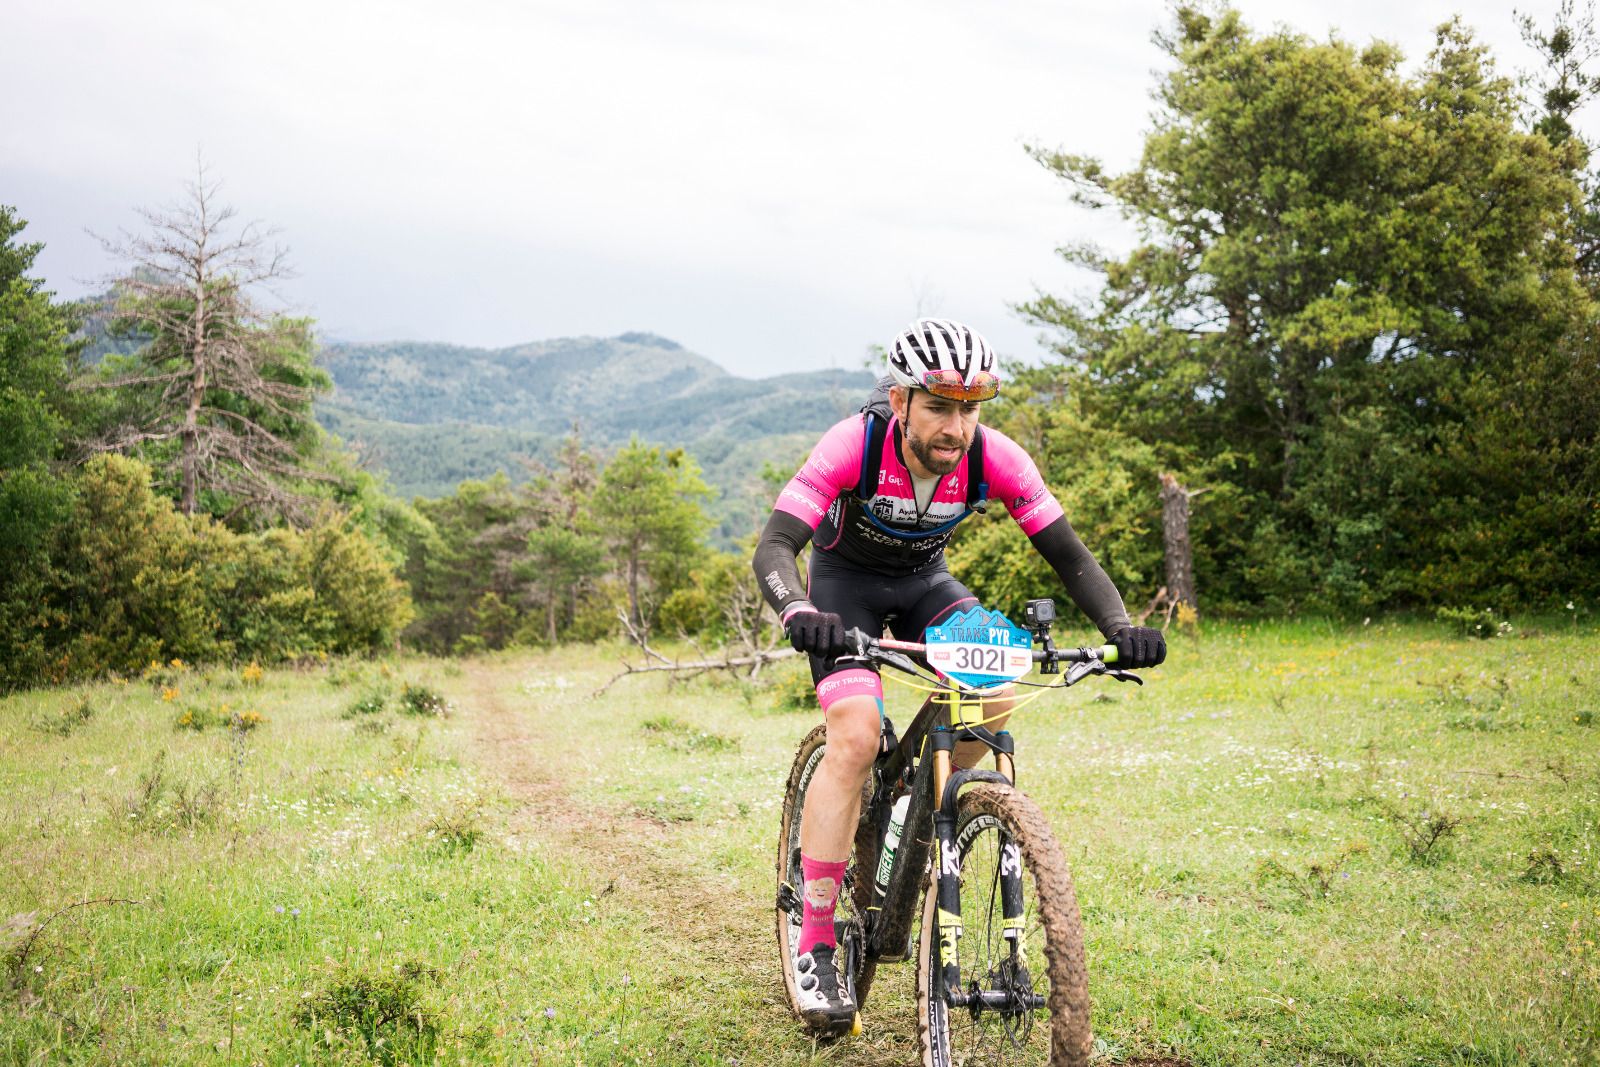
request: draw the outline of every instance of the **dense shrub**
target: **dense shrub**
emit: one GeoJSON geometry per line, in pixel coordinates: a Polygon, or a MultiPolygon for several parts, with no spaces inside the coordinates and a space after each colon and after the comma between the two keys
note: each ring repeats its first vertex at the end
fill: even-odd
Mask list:
{"type": "Polygon", "coordinates": [[[317,653],[350,653],[388,645],[412,616],[408,596],[386,556],[372,540],[330,510],[309,530],[274,529],[254,534],[236,534],[205,516],[185,517],[150,489],[148,468],[135,459],[107,454],[91,460],[72,481],[66,498],[49,497],[56,518],[36,550],[38,566],[30,572],[32,597],[25,604],[9,596],[0,611],[14,641],[0,657],[0,689],[114,672],[135,672],[154,660],[209,661],[233,657],[271,662],[317,653]]]}
{"type": "Polygon", "coordinates": [[[10,678],[43,678],[51,674],[55,654],[47,617],[40,612],[40,604],[55,575],[49,546],[53,533],[73,508],[72,486],[39,469],[7,470],[0,478],[0,635],[0,690],[5,689],[10,678]]]}
{"type": "Polygon", "coordinates": [[[105,454],[90,461],[78,477],[76,505],[54,537],[54,586],[47,591],[41,626],[54,629],[60,655],[51,666],[52,681],[109,671],[133,671],[152,661],[176,657],[188,661],[214,659],[231,651],[222,633],[217,597],[208,594],[207,582],[220,578],[205,565],[227,549],[236,537],[205,519],[190,520],[176,512],[169,501],[151,492],[148,468],[134,459],[105,454]]]}
{"type": "Polygon", "coordinates": [[[315,593],[316,605],[309,618],[321,652],[346,653],[390,645],[414,615],[406,585],[397,577],[387,556],[374,541],[330,513],[301,536],[296,558],[301,582],[315,593]]]}
{"type": "Polygon", "coordinates": [[[735,622],[742,620],[748,630],[750,621],[769,617],[750,565],[750,548],[735,553],[707,552],[687,571],[687,580],[665,598],[657,609],[655,628],[662,635],[671,636],[680,632],[691,635],[701,635],[715,641],[735,640],[740,636],[735,622]]]}

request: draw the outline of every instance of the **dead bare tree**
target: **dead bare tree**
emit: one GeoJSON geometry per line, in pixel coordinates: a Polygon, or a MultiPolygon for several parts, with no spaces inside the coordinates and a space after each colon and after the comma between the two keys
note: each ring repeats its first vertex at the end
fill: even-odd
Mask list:
{"type": "Polygon", "coordinates": [[[1142,610],[1133,615],[1136,625],[1144,625],[1151,615],[1160,612],[1163,617],[1162,627],[1169,626],[1180,605],[1187,605],[1191,619],[1198,617],[1198,603],[1195,585],[1189,529],[1190,502],[1209,489],[1189,490],[1182,486],[1173,473],[1160,473],[1166,584],[1162,585],[1142,610]]]}
{"type": "Polygon", "coordinates": [[[1195,587],[1189,529],[1190,500],[1204,490],[1190,491],[1184,488],[1172,473],[1162,473],[1160,477],[1163,514],[1163,537],[1165,553],[1166,587],[1169,602],[1174,605],[1182,603],[1197,611],[1198,605],[1195,587]]]}
{"type": "Polygon", "coordinates": [[[276,231],[251,223],[230,234],[235,209],[218,204],[219,185],[201,162],[181,202],[161,210],[139,210],[149,230],[101,242],[130,268],[114,283],[116,320],[126,329],[148,340],[128,366],[81,379],[75,387],[124,390],[142,397],[135,415],[108,431],[95,445],[101,451],[147,450],[164,442],[175,443],[179,507],[193,515],[205,490],[226,495],[235,511],[248,508],[293,519],[308,517],[307,498],[292,485],[320,477],[306,463],[307,444],[317,439],[310,403],[328,380],[312,363],[314,344],[308,322],[265,310],[252,294],[291,277],[284,248],[275,243],[276,231]]]}

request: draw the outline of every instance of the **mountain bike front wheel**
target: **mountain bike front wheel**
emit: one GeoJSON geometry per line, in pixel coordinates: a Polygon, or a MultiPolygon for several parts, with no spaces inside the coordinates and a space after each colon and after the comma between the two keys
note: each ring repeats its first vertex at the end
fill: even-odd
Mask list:
{"type": "MultiPolygon", "coordinates": [[[[800,823],[806,795],[826,750],[826,727],[819,725],[806,736],[797,752],[786,787],[776,861],[777,883],[776,931],[785,990],[792,1011],[801,1015],[794,964],[801,923],[800,895],[804,889],[800,857],[800,823]]],[[[870,903],[877,852],[869,809],[871,796],[870,781],[863,789],[861,817],[836,907],[836,927],[840,932],[840,972],[851,985],[858,1011],[865,1003],[876,965],[863,959],[864,935],[863,917],[870,903]]]]}
{"type": "Polygon", "coordinates": [[[918,952],[918,1027],[924,1067],[972,1067],[979,1064],[1035,1064],[1053,1067],[1080,1067],[1088,1061],[1091,1041],[1082,927],[1074,888],[1065,859],[1036,803],[1009,787],[984,783],[970,787],[958,797],[954,857],[939,857],[946,872],[959,872],[961,937],[954,940],[963,989],[946,991],[943,964],[950,938],[942,938],[935,891],[931,884],[925,898],[918,952]],[[1002,908],[1002,872],[1019,868],[1022,897],[1021,922],[1007,923],[1002,908]]]}

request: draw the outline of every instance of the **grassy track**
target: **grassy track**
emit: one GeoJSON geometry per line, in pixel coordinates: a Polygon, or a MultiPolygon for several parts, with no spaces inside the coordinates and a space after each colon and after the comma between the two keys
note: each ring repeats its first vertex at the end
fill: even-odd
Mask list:
{"type": "MultiPolygon", "coordinates": [[[[880,970],[863,1038],[819,1049],[793,1026],[780,1002],[770,944],[771,856],[781,786],[794,745],[816,717],[724,683],[632,678],[593,698],[616,652],[561,651],[452,662],[413,659],[272,673],[254,684],[236,670],[165,670],[144,681],[14,695],[0,705],[0,1063],[911,1063],[915,1055],[907,968],[880,970]],[[406,682],[439,690],[453,705],[446,717],[406,714],[398,697],[406,682]],[[258,727],[174,725],[224,716],[262,716],[258,727]],[[349,712],[372,693],[388,697],[383,711],[349,712]]],[[[1046,810],[1073,863],[1088,927],[1096,1032],[1107,1063],[1173,1058],[1192,1064],[1590,1064],[1600,1052],[1600,636],[1564,628],[1490,642],[1447,641],[1436,627],[1210,626],[1201,638],[1176,640],[1172,659],[1144,689],[1093,683],[1034,702],[1017,721],[1021,782],[1046,810]]]]}

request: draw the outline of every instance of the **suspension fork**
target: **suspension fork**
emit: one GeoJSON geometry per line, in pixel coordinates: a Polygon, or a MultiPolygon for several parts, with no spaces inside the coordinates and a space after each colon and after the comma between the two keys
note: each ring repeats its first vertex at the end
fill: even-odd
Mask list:
{"type": "Polygon", "coordinates": [[[959,733],[966,728],[969,713],[977,723],[982,721],[983,705],[980,698],[966,699],[959,690],[951,690],[948,699],[949,727],[938,726],[930,736],[934,773],[934,821],[933,864],[936,903],[935,918],[939,937],[942,985],[947,1001],[951,992],[961,993],[958,947],[962,933],[959,874],[960,868],[955,838],[956,818],[955,792],[948,788],[953,772],[953,753],[959,733]]]}
{"type": "MultiPolygon", "coordinates": [[[[953,774],[959,773],[962,781],[970,776],[992,780],[994,775],[971,771],[955,772],[951,755],[965,725],[966,713],[976,708],[981,719],[981,700],[962,700],[957,693],[951,699],[951,729],[937,728],[930,737],[933,754],[935,812],[934,861],[937,927],[940,940],[940,961],[944,998],[951,1007],[968,1006],[970,999],[962,989],[958,948],[963,931],[960,911],[959,856],[956,843],[956,792],[947,787],[953,774]]],[[[1025,923],[1020,850],[1015,841],[1002,838],[999,875],[1003,924],[1002,932],[1014,961],[1022,955],[1025,923]]],[[[996,771],[1008,783],[1015,782],[1014,739],[1008,730],[992,735],[996,771]]],[[[980,997],[981,1006],[997,1006],[980,997]]]]}
{"type": "Polygon", "coordinates": [[[944,803],[945,789],[952,772],[951,758],[955,743],[955,734],[941,727],[933,732],[930,739],[933,750],[935,793],[933,864],[936,902],[935,919],[940,948],[941,982],[944,994],[961,990],[958,947],[962,931],[960,904],[959,859],[955,842],[955,807],[944,803]]]}
{"type": "MultiPolygon", "coordinates": [[[[1001,843],[1000,877],[1003,923],[1003,935],[1008,942],[1014,956],[1020,956],[1024,948],[1022,942],[1025,926],[1020,849],[1016,842],[1007,838],[1001,843]]],[[[995,736],[999,744],[995,751],[996,768],[1011,783],[1015,782],[1014,751],[1014,739],[1008,731],[1001,731],[995,736]]]]}

